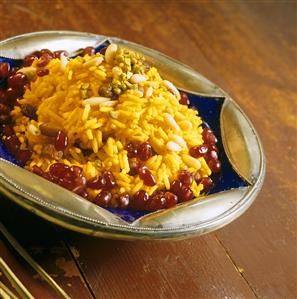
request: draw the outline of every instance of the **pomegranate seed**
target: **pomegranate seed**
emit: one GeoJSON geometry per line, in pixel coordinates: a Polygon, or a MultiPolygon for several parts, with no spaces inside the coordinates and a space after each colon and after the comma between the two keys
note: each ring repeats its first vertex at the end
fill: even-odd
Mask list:
{"type": "Polygon", "coordinates": [[[179,197],[179,199],[181,202],[185,202],[193,199],[193,195],[194,196],[192,191],[190,187],[183,187],[181,190],[179,197]]]}
{"type": "Polygon", "coordinates": [[[167,203],[166,202],[165,196],[164,192],[159,192],[152,196],[152,197],[147,206],[147,209],[150,211],[154,211],[165,208],[167,203]]]}
{"type": "Polygon", "coordinates": [[[151,145],[147,142],[143,143],[139,146],[137,153],[139,158],[143,161],[145,161],[149,159],[152,155],[152,149],[151,145]]]}
{"type": "Polygon", "coordinates": [[[9,76],[16,74],[16,73],[19,69],[19,67],[12,67],[9,72],[9,73],[8,77],[9,76]]]}
{"type": "Polygon", "coordinates": [[[81,167],[74,165],[70,167],[70,171],[73,172],[76,177],[78,177],[82,176],[83,172],[83,169],[81,167]]]}
{"type": "Polygon", "coordinates": [[[182,186],[182,182],[179,180],[174,180],[171,184],[170,191],[175,194],[178,195],[180,193],[182,186]]]}
{"type": "Polygon", "coordinates": [[[3,125],[2,128],[2,132],[3,136],[9,137],[8,136],[14,135],[14,131],[12,127],[13,126],[7,125],[3,125]]]}
{"type": "Polygon", "coordinates": [[[59,51],[54,51],[53,54],[54,58],[56,58],[60,59],[61,55],[64,54],[64,56],[68,56],[69,55],[67,51],[63,50],[57,50],[59,51]]]}
{"type": "Polygon", "coordinates": [[[47,54],[52,58],[54,54],[48,49],[42,49],[40,50],[41,58],[43,54],[47,54]]]}
{"type": "Polygon", "coordinates": [[[68,144],[68,138],[66,134],[62,131],[58,131],[55,141],[55,149],[58,151],[64,151],[66,148],[68,144]]]}
{"type": "Polygon", "coordinates": [[[16,159],[17,159],[19,163],[20,161],[21,166],[24,166],[28,161],[31,157],[33,152],[30,150],[26,149],[24,150],[19,150],[16,155],[16,159]]]}
{"type": "Polygon", "coordinates": [[[221,171],[221,162],[219,160],[211,159],[210,161],[209,159],[208,165],[210,169],[211,169],[213,173],[217,173],[221,171]]]}
{"type": "Polygon", "coordinates": [[[128,143],[125,147],[125,148],[127,151],[128,157],[131,158],[137,157],[138,153],[138,149],[139,145],[138,143],[130,142],[132,143],[128,143]]]}
{"type": "Polygon", "coordinates": [[[207,158],[207,161],[212,160],[217,160],[218,158],[218,153],[216,151],[212,150],[208,153],[208,154],[206,158],[207,158]]]}
{"type": "Polygon", "coordinates": [[[56,182],[55,180],[49,172],[43,172],[42,177],[47,180],[51,182],[57,183],[56,182]]]}
{"type": "Polygon", "coordinates": [[[147,167],[144,166],[139,168],[139,176],[143,181],[146,186],[154,186],[156,184],[156,180],[155,179],[147,167]]]}
{"type": "Polygon", "coordinates": [[[9,87],[13,88],[14,89],[23,89],[25,84],[27,83],[27,77],[22,73],[17,73],[15,74],[10,76],[7,81],[9,87]]]}
{"type": "Polygon", "coordinates": [[[217,139],[214,134],[212,130],[208,128],[204,128],[202,134],[203,139],[206,144],[213,144],[217,143],[217,139]]]}
{"type": "Polygon", "coordinates": [[[209,152],[210,151],[214,151],[218,152],[218,149],[216,145],[214,144],[209,144],[208,147],[209,152]]]}
{"type": "Polygon", "coordinates": [[[130,200],[130,198],[128,194],[124,194],[126,195],[121,195],[117,200],[118,207],[124,209],[125,209],[129,206],[130,200]]]}
{"type": "Polygon", "coordinates": [[[94,203],[100,206],[104,207],[108,207],[111,200],[111,193],[108,191],[102,191],[101,193],[97,195],[94,201],[94,203]]]}
{"type": "Polygon", "coordinates": [[[102,176],[98,176],[94,178],[93,178],[87,182],[87,187],[93,189],[101,189],[105,187],[106,185],[106,179],[102,176]]]}
{"type": "Polygon", "coordinates": [[[8,63],[4,62],[2,63],[0,63],[0,78],[7,78],[9,74],[10,69],[10,65],[8,63]]]}
{"type": "Polygon", "coordinates": [[[35,175],[36,174],[40,176],[43,176],[44,173],[42,169],[36,165],[34,165],[32,169],[32,171],[35,175]]]}
{"type": "Polygon", "coordinates": [[[6,106],[8,105],[0,104],[0,115],[7,115],[10,113],[10,109],[6,106]]]}
{"type": "Polygon", "coordinates": [[[78,176],[80,177],[76,177],[73,181],[73,189],[72,187],[71,191],[77,194],[80,194],[85,191],[86,187],[86,178],[83,176],[78,176]]]}
{"type": "Polygon", "coordinates": [[[178,177],[182,184],[182,185],[186,186],[190,186],[191,185],[193,181],[193,177],[189,171],[185,170],[181,170],[179,173],[178,177]]]}
{"type": "Polygon", "coordinates": [[[26,68],[27,67],[32,65],[34,61],[38,59],[38,57],[34,55],[28,55],[24,58],[23,63],[23,64],[26,68]]]}
{"type": "Polygon", "coordinates": [[[165,195],[166,204],[166,208],[170,208],[174,206],[178,203],[178,199],[177,195],[174,194],[170,192],[166,192],[165,195]]]}
{"type": "Polygon", "coordinates": [[[55,163],[51,165],[49,169],[50,174],[55,178],[61,178],[65,177],[68,172],[70,171],[69,166],[66,165],[62,163],[55,163]]]}
{"type": "Polygon", "coordinates": [[[182,92],[180,93],[181,97],[181,100],[180,98],[179,103],[183,105],[187,105],[187,107],[190,103],[189,99],[186,93],[182,92]]]}
{"type": "Polygon", "coordinates": [[[143,166],[145,164],[141,161],[137,160],[137,158],[132,158],[128,160],[130,161],[129,162],[130,170],[129,175],[133,176],[138,174],[138,172],[139,168],[143,166]]]}
{"type": "MultiPolygon", "coordinates": [[[[58,178],[53,177],[53,181],[62,187],[65,188],[70,191],[73,191],[74,187],[75,189],[75,185],[74,181],[68,178],[62,178],[64,177],[58,178]]],[[[51,174],[50,172],[49,174],[51,174]]]]}
{"type": "Polygon", "coordinates": [[[21,106],[21,110],[24,116],[26,116],[31,119],[36,120],[37,120],[36,108],[33,106],[29,104],[25,104],[21,106]]]}
{"type": "Polygon", "coordinates": [[[10,122],[11,118],[10,119],[10,115],[0,115],[0,126],[2,124],[6,124],[10,122]]]}
{"type": "Polygon", "coordinates": [[[6,91],[6,96],[9,103],[12,103],[19,97],[23,94],[23,90],[17,89],[16,89],[9,87],[6,91]]]}
{"type": "Polygon", "coordinates": [[[49,74],[49,69],[42,69],[37,72],[37,76],[42,77],[49,74]]]}
{"type": "Polygon", "coordinates": [[[19,149],[20,145],[19,139],[18,139],[16,135],[11,135],[7,137],[5,137],[4,136],[3,141],[7,149],[11,154],[15,155],[19,149]]]}
{"type": "Polygon", "coordinates": [[[104,189],[109,190],[114,188],[115,186],[116,188],[116,181],[114,176],[111,171],[106,171],[102,174],[106,182],[106,183],[104,187],[104,189]]]}
{"type": "Polygon", "coordinates": [[[204,186],[203,190],[206,194],[214,185],[212,179],[209,177],[203,177],[205,178],[201,178],[197,183],[198,184],[202,184],[204,186]]]}
{"type": "Polygon", "coordinates": [[[87,53],[90,57],[91,56],[95,54],[95,48],[93,47],[86,47],[83,51],[83,55],[87,55],[87,53]]]}
{"type": "Polygon", "coordinates": [[[191,148],[190,148],[189,152],[191,156],[196,158],[203,157],[207,154],[208,150],[208,149],[207,145],[198,145],[200,146],[195,146],[191,148]]]}
{"type": "Polygon", "coordinates": [[[48,53],[43,53],[41,57],[38,59],[40,59],[38,63],[37,64],[38,67],[44,67],[49,63],[52,58],[52,56],[48,53]]]}
{"type": "Polygon", "coordinates": [[[5,104],[3,105],[7,105],[8,104],[7,100],[6,91],[1,89],[0,90],[0,103],[5,104]]]}
{"type": "Polygon", "coordinates": [[[135,194],[133,198],[132,207],[137,210],[141,210],[145,209],[147,203],[149,199],[149,196],[147,192],[143,190],[140,190],[135,194]]]}

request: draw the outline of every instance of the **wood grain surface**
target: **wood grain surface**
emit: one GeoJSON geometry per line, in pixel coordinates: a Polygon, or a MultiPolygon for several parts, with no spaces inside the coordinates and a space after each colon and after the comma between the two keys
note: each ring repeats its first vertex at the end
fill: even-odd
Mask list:
{"type": "MultiPolygon", "coordinates": [[[[66,1],[22,1],[0,0],[0,39],[27,32],[46,30],[64,29],[91,32],[124,38],[158,50],[194,68],[219,85],[235,98],[254,124],[263,143],[267,160],[267,172],[263,189],[252,207],[239,219],[221,230],[204,236],[177,242],[130,242],[95,239],[57,228],[16,206],[2,197],[0,204],[1,220],[31,254],[73,298],[265,298],[296,298],[296,135],[296,83],[297,7],[295,1],[93,1],[82,0],[66,1]]],[[[0,241],[0,254],[7,262],[36,298],[59,298],[16,253],[1,236],[0,241]]],[[[0,274],[0,280],[9,284],[0,274]]]]}

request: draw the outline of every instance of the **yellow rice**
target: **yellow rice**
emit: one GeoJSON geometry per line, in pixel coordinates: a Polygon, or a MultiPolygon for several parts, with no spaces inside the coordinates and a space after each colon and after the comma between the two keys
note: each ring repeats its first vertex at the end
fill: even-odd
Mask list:
{"type": "MultiPolygon", "coordinates": [[[[31,170],[34,165],[41,166],[43,170],[48,170],[49,166],[56,162],[62,162],[68,165],[77,165],[83,168],[85,176],[89,179],[99,174],[105,170],[111,170],[116,178],[117,186],[113,192],[121,194],[126,193],[131,195],[142,189],[151,194],[158,189],[162,190],[170,188],[170,182],[177,178],[178,171],[187,169],[193,173],[197,171],[203,176],[210,176],[211,171],[203,158],[195,159],[189,155],[189,148],[203,144],[202,136],[201,119],[196,111],[180,104],[177,97],[167,87],[156,68],[146,66],[142,57],[135,53],[124,49],[118,49],[113,62],[109,65],[104,59],[104,55],[98,53],[94,56],[77,57],[69,60],[66,67],[62,65],[60,59],[53,59],[45,68],[49,70],[49,75],[37,78],[26,91],[20,103],[32,105],[37,108],[38,121],[30,120],[22,114],[20,108],[16,106],[12,113],[15,123],[14,129],[24,149],[28,145],[34,152],[26,167],[31,170]],[[126,144],[134,141],[142,143],[148,141],[152,146],[156,154],[145,162],[158,184],[152,187],[145,186],[139,176],[129,176],[129,160],[125,148],[126,144]],[[38,134],[38,127],[44,123],[57,125],[62,128],[69,138],[69,145],[63,157],[58,158],[50,158],[44,154],[45,148],[50,141],[48,137],[38,134]],[[96,97],[103,98],[99,93],[101,87],[107,86],[107,82],[111,83],[113,90],[119,94],[117,101],[103,101],[100,105],[92,104],[96,97]],[[146,80],[137,84],[133,83],[128,79],[131,75],[131,61],[134,61],[134,70],[138,68],[138,73],[146,76],[146,80]],[[104,60],[98,65],[92,65],[94,58],[104,60]],[[88,149],[90,154],[84,156],[82,149],[88,149]],[[37,129],[37,134],[32,131],[32,127],[37,129]],[[173,143],[175,150],[170,149],[173,143]]],[[[204,186],[193,183],[191,187],[195,196],[199,195],[204,186]]],[[[95,196],[99,192],[88,190],[90,196],[95,196]]],[[[33,68],[37,65],[38,61],[34,61],[33,68]]]]}

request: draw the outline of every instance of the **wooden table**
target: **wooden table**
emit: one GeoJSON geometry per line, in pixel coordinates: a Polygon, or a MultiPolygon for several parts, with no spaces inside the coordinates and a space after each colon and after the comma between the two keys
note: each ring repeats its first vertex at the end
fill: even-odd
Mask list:
{"type": "MultiPolygon", "coordinates": [[[[124,38],[156,49],[193,67],[222,87],[237,100],[254,124],[262,140],[267,158],[267,173],[263,189],[254,204],[241,218],[224,228],[208,235],[178,242],[127,242],[91,238],[55,227],[1,198],[1,220],[31,254],[73,298],[270,298],[296,298],[296,93],[296,2],[292,1],[225,1],[89,1],[85,0],[63,1],[22,1],[0,0],[0,39],[31,31],[62,29],[91,32],[124,38]]],[[[27,265],[1,237],[0,242],[0,256],[4,258],[36,298],[56,298],[55,294],[27,265]]]]}

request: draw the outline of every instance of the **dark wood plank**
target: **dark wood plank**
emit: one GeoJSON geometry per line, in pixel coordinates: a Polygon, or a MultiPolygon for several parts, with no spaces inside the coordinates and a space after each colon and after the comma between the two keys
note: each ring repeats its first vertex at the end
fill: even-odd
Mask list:
{"type": "Polygon", "coordinates": [[[213,234],[209,236],[176,242],[142,242],[116,241],[100,239],[96,240],[89,237],[74,235],[66,237],[73,251],[77,256],[82,269],[88,279],[97,298],[189,298],[255,298],[253,293],[238,272],[213,234]]]}
{"type": "MultiPolygon", "coordinates": [[[[5,199],[1,198],[0,203],[0,219],[7,229],[21,244],[38,263],[43,267],[71,298],[90,298],[92,297],[79,270],[68,249],[61,240],[58,230],[50,224],[23,210],[5,199]]],[[[10,245],[4,237],[0,234],[0,255],[35,298],[60,298],[55,292],[16,252],[10,245]]],[[[0,280],[7,285],[7,281],[0,275],[0,280]]]]}

